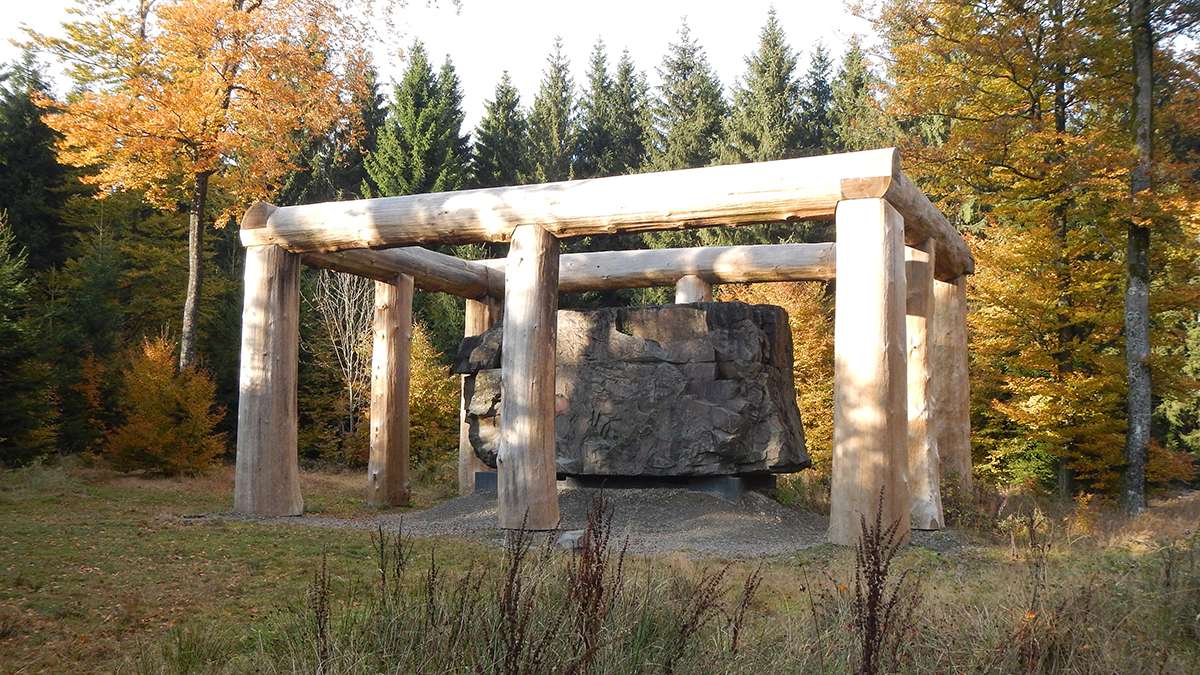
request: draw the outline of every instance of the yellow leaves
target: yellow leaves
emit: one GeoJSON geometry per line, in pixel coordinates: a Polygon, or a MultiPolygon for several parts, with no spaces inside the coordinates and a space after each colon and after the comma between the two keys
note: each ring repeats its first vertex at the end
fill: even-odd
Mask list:
{"type": "Polygon", "coordinates": [[[98,170],[86,180],[105,189],[147,189],[151,199],[164,207],[186,190],[197,173],[227,173],[240,200],[263,198],[291,168],[290,160],[305,135],[325,133],[350,119],[349,99],[361,82],[367,27],[340,6],[321,0],[276,0],[259,3],[231,3],[226,0],[170,0],[147,6],[144,25],[135,12],[108,5],[90,7],[90,12],[68,26],[68,41],[35,36],[36,43],[79,65],[79,76],[94,88],[69,102],[46,122],[65,136],[60,146],[62,161],[98,170]]]}

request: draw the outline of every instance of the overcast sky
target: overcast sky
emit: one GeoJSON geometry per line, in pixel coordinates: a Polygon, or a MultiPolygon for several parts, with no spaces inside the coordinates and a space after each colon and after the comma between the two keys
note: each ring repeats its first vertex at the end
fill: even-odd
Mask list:
{"type": "MultiPolygon", "coordinates": [[[[484,101],[490,99],[503,71],[508,70],[527,107],[532,104],[556,36],[562,38],[577,88],[585,83],[589,57],[597,38],[605,41],[611,67],[627,48],[636,66],[657,83],[657,72],[670,43],[675,42],[684,18],[727,90],[745,71],[744,58],[755,49],[770,6],[774,4],[793,50],[802,53],[801,70],[807,65],[807,53],[821,41],[839,58],[850,36],[870,33],[867,22],[849,15],[838,0],[707,2],[692,0],[606,0],[602,2],[571,3],[554,0],[463,0],[459,11],[447,0],[442,0],[440,7],[428,7],[420,0],[414,0],[398,14],[400,33],[380,47],[376,56],[385,81],[400,76],[404,64],[394,55],[416,37],[423,41],[435,65],[449,53],[462,82],[467,126],[472,129],[484,112],[484,101]]],[[[55,34],[60,23],[69,18],[65,10],[74,4],[72,0],[5,0],[4,20],[0,25],[0,61],[13,61],[20,53],[9,41],[23,38],[22,23],[42,33],[55,34]]]]}

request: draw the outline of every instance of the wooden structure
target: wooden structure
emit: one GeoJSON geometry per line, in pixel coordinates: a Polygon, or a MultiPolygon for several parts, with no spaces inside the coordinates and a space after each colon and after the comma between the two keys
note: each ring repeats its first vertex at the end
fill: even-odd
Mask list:
{"type": "MultiPolygon", "coordinates": [[[[679,303],[710,299],[714,283],[836,279],[834,453],[830,540],[847,545],[858,537],[860,517],[872,518],[882,492],[885,518],[924,528],[941,524],[938,471],[949,469],[968,479],[970,463],[964,275],[973,272],[973,258],[958,232],[903,173],[894,148],[818,157],[556,183],[287,207],[254,204],[242,219],[241,239],[247,254],[235,508],[249,513],[298,514],[302,510],[296,469],[296,351],[299,263],[378,280],[369,482],[372,503],[403,504],[408,500],[406,379],[412,288],[452,293],[468,299],[467,334],[486,330],[502,301],[506,343],[503,353],[499,507],[500,526],[554,529],[559,522],[554,463],[554,356],[558,292],[674,285],[679,303]],[[559,254],[560,237],[836,218],[836,243],[559,254]],[[429,251],[420,245],[510,240],[507,260],[467,261],[429,251]]],[[[465,443],[460,448],[460,489],[467,490],[475,467],[465,443]]]]}

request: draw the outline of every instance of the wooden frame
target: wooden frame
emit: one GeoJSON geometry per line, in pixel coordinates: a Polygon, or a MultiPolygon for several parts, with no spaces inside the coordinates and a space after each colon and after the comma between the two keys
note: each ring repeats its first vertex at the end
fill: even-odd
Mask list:
{"type": "MultiPolygon", "coordinates": [[[[937,499],[936,469],[969,480],[970,460],[964,274],[973,273],[973,257],[953,226],[902,172],[897,151],[888,149],[819,157],[568,182],[287,207],[257,203],[243,216],[241,236],[247,255],[236,509],[253,513],[297,513],[302,509],[295,469],[295,328],[299,263],[377,279],[382,296],[399,277],[417,288],[465,296],[474,315],[466,331],[480,331],[496,319],[494,309],[503,297],[506,333],[524,335],[503,352],[499,520],[502,527],[555,528],[557,524],[553,437],[554,407],[541,399],[553,390],[555,312],[557,293],[630,287],[677,286],[677,301],[709,300],[713,283],[837,279],[834,457],[830,541],[848,545],[858,536],[860,516],[873,517],[882,490],[884,517],[908,527],[911,502],[920,515],[937,499]],[[837,221],[837,243],[603,252],[558,256],[557,237],[684,228],[833,218],[837,221]],[[421,248],[420,244],[449,244],[511,240],[514,249],[507,260],[465,261],[421,248]],[[909,255],[925,272],[905,275],[905,245],[931,254],[932,262],[909,255]]],[[[400,391],[399,342],[381,341],[376,369],[385,370],[378,393],[392,412],[373,416],[372,438],[379,432],[379,463],[371,466],[397,466],[378,475],[407,476],[407,455],[399,447],[408,403],[400,391]]],[[[378,300],[389,309],[382,320],[394,335],[411,319],[411,293],[406,300],[378,300]]],[[[407,477],[380,482],[378,503],[403,502],[407,477]]],[[[460,438],[460,490],[467,489],[475,467],[460,438]]],[[[941,514],[916,516],[916,526],[935,526],[941,514]]]]}

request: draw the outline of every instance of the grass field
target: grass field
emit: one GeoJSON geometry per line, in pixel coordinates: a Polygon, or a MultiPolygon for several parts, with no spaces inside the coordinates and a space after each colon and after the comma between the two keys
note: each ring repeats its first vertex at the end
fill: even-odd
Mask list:
{"type": "MultiPolygon", "coordinates": [[[[0,673],[483,672],[511,673],[568,672],[851,672],[860,667],[863,640],[878,640],[878,672],[965,673],[1200,673],[1200,498],[1193,494],[1162,502],[1150,513],[1129,523],[1097,507],[1014,500],[1007,513],[980,532],[957,532],[943,548],[901,547],[878,588],[896,610],[870,639],[862,631],[868,579],[855,580],[855,551],[825,545],[796,554],[749,561],[686,558],[620,559],[615,541],[586,555],[511,546],[505,550],[465,541],[374,542],[372,532],[303,527],[286,521],[213,517],[231,508],[232,473],[225,469],[201,478],[147,479],[70,465],[0,473],[0,673]]],[[[361,495],[362,475],[305,473],[302,486],[309,511],[346,518],[371,514],[361,495]]],[[[417,489],[417,509],[447,498],[445,485],[417,489]]]]}

